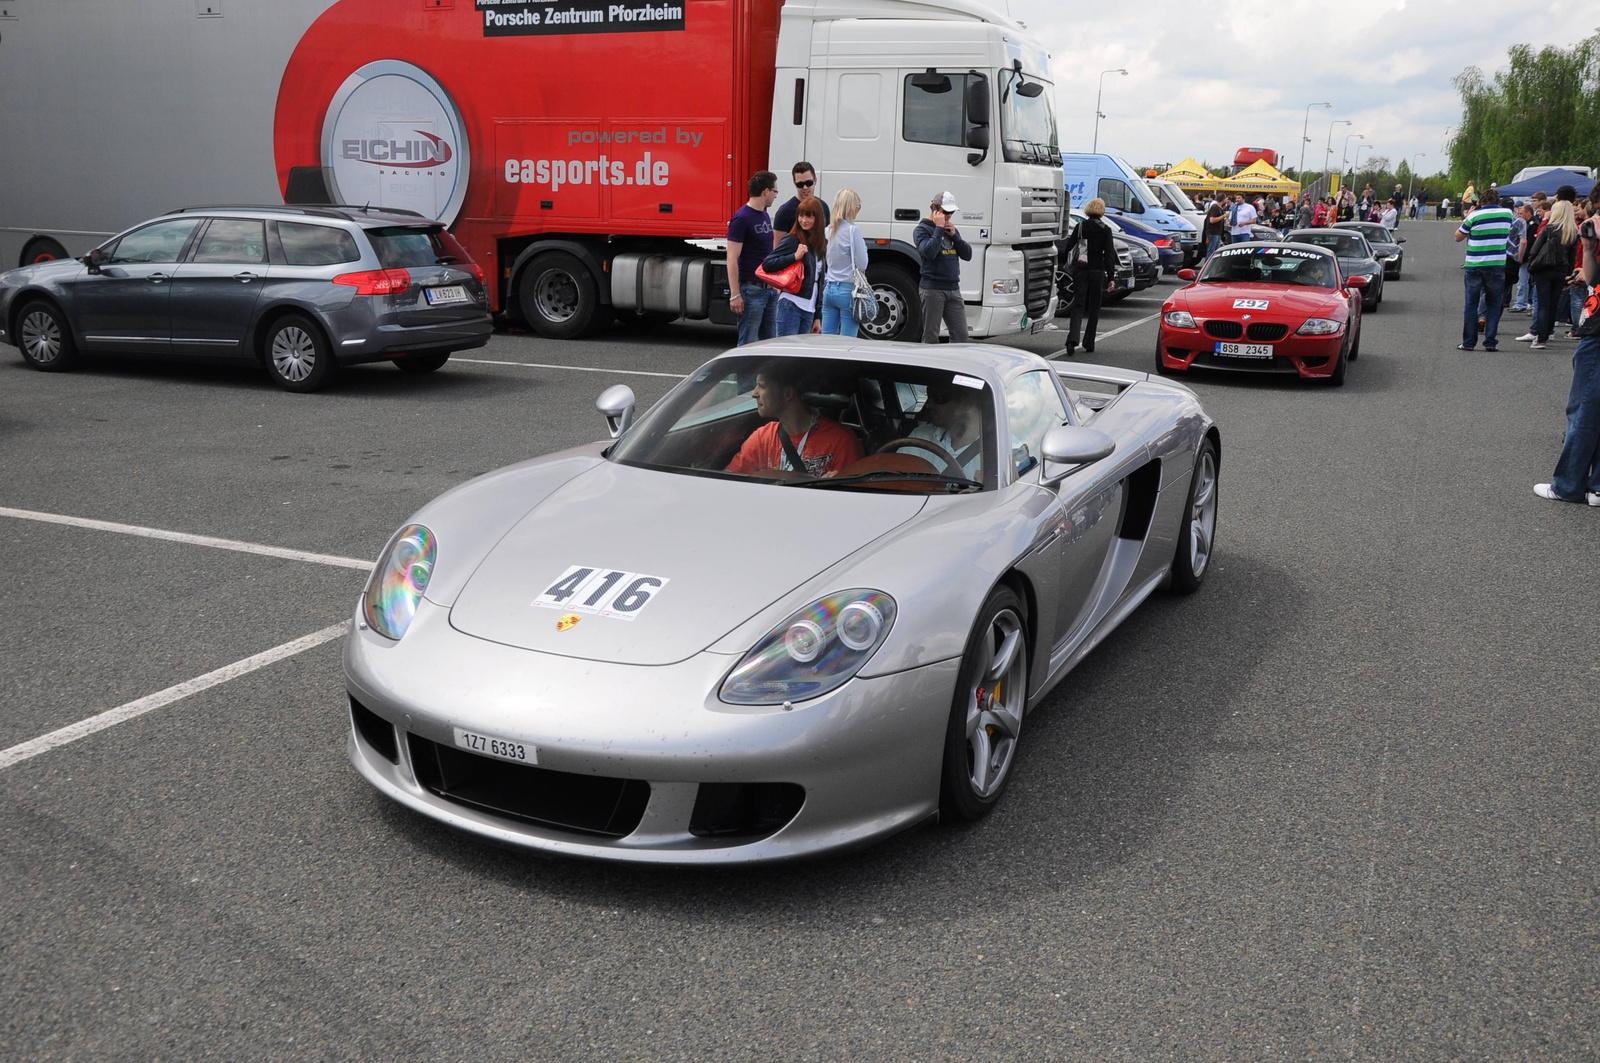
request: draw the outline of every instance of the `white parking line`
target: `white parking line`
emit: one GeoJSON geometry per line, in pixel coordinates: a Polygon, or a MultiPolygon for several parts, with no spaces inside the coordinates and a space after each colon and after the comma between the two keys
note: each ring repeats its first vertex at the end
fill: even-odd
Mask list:
{"type": "Polygon", "coordinates": [[[116,725],[322,644],[348,631],[349,622],[341,622],[189,680],[22,743],[0,752],[0,771],[44,753],[116,725]]]}
{"type": "Polygon", "coordinates": [[[1157,312],[1118,327],[1110,331],[1098,334],[1097,340],[1109,338],[1127,330],[1160,317],[1160,312],[1157,312]]]}
{"type": "Polygon", "coordinates": [[[371,572],[373,561],[314,553],[207,536],[27,510],[0,507],[0,516],[117,533],[312,563],[371,572]]]}
{"type": "Polygon", "coordinates": [[[637,375],[675,379],[684,379],[687,374],[676,374],[628,369],[620,369],[523,362],[453,357],[450,361],[464,363],[567,370],[597,373],[611,373],[627,375],[637,375]]]}

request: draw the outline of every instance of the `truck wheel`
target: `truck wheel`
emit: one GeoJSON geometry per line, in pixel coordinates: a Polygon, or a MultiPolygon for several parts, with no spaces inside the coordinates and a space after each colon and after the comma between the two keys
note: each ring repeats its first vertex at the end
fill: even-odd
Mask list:
{"type": "Polygon", "coordinates": [[[69,257],[65,248],[56,240],[46,237],[39,237],[27,242],[19,259],[19,267],[42,262],[64,259],[69,257]]]}
{"type": "Polygon", "coordinates": [[[886,264],[870,264],[865,272],[877,297],[878,311],[873,320],[859,322],[859,334],[878,340],[917,340],[921,334],[921,305],[917,282],[910,272],[899,266],[886,264]]]}
{"type": "Polygon", "coordinates": [[[595,326],[600,306],[597,282],[588,267],[577,257],[566,252],[552,251],[536,255],[522,270],[517,285],[518,307],[523,318],[536,333],[547,338],[571,339],[579,337],[595,326]]]}

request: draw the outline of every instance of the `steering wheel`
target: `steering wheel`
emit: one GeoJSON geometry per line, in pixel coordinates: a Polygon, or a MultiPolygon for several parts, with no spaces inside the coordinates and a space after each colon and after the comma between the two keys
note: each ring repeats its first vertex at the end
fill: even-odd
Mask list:
{"type": "Polygon", "coordinates": [[[879,447],[876,453],[896,452],[903,449],[922,449],[939,458],[945,465],[945,471],[950,475],[966,479],[967,473],[953,454],[939,444],[930,440],[913,437],[903,437],[889,441],[879,447]]]}

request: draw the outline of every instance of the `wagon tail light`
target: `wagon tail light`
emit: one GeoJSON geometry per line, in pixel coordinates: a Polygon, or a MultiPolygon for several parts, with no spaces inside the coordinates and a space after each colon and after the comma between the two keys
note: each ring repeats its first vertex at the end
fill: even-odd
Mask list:
{"type": "Polygon", "coordinates": [[[483,268],[475,262],[469,262],[468,265],[474,276],[481,286],[487,287],[487,279],[486,274],[483,268]]]}
{"type": "Polygon", "coordinates": [[[370,296],[400,294],[408,290],[411,283],[409,271],[402,269],[385,269],[344,274],[334,277],[332,283],[355,287],[358,295],[370,296]]]}

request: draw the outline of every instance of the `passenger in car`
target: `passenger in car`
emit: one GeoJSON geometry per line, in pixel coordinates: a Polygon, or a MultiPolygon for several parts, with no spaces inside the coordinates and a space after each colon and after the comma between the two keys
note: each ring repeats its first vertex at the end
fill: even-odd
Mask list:
{"type": "Polygon", "coordinates": [[[980,390],[949,384],[931,384],[927,390],[927,401],[919,416],[920,423],[910,432],[910,437],[929,440],[948,450],[956,459],[967,476],[980,482],[983,478],[982,434],[983,422],[980,390]]]}
{"type": "Polygon", "coordinates": [[[804,379],[797,364],[774,360],[759,367],[753,392],[759,416],[768,421],[750,434],[726,469],[730,472],[758,476],[776,471],[798,471],[814,476],[835,475],[864,455],[861,444],[851,431],[804,401],[804,379]]]}

